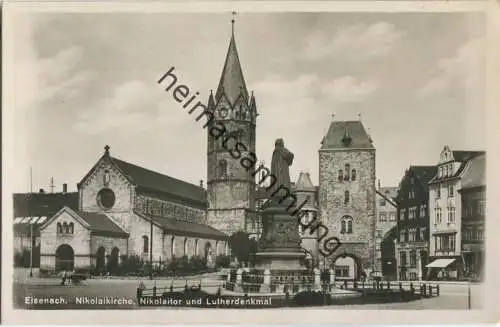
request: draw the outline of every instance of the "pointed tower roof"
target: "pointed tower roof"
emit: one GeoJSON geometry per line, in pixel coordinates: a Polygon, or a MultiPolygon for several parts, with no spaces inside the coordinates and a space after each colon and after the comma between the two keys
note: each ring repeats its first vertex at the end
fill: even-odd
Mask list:
{"type": "Polygon", "coordinates": [[[311,180],[309,173],[305,172],[300,172],[298,179],[296,183],[296,187],[295,190],[298,191],[309,191],[314,192],[315,188],[311,180]]]}
{"type": "Polygon", "coordinates": [[[242,70],[236,46],[234,34],[234,27],[233,29],[223,70],[216,93],[216,101],[218,101],[223,92],[224,93],[232,105],[233,105],[241,93],[248,100],[248,93],[244,79],[242,70]]]}
{"type": "Polygon", "coordinates": [[[374,149],[372,142],[363,125],[360,121],[332,121],[328,131],[323,139],[321,149],[355,148],[370,149],[374,149]]]}

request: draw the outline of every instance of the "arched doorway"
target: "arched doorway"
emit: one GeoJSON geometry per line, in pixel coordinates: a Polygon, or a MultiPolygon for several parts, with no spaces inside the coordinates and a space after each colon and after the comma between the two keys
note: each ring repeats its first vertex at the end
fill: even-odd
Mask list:
{"type": "Polygon", "coordinates": [[[55,263],[56,271],[64,270],[68,271],[72,271],[74,267],[74,251],[72,247],[70,245],[66,244],[62,244],[56,249],[55,258],[56,258],[55,263]]]}
{"type": "Polygon", "coordinates": [[[333,268],[336,279],[342,280],[346,279],[347,280],[359,280],[362,274],[362,267],[360,263],[358,258],[354,255],[350,254],[342,254],[336,258],[333,262],[333,268]]]}
{"type": "Polygon", "coordinates": [[[111,252],[111,254],[109,258],[108,269],[111,274],[115,274],[118,272],[119,264],[119,249],[116,247],[114,247],[111,252]]]}
{"type": "Polygon", "coordinates": [[[106,252],[105,248],[101,246],[102,247],[99,247],[97,252],[96,255],[96,271],[98,275],[99,275],[105,271],[105,256],[106,252]]]}

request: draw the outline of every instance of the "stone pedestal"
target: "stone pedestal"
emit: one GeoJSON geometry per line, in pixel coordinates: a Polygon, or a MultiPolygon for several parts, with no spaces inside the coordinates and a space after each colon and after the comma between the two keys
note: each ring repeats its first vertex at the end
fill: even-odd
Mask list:
{"type": "Polygon", "coordinates": [[[256,267],[263,269],[286,270],[307,270],[304,264],[305,254],[300,245],[301,241],[298,228],[298,218],[292,215],[295,209],[290,200],[288,199],[279,203],[282,198],[278,197],[270,200],[268,206],[263,209],[262,218],[262,228],[263,226],[262,236],[259,241],[259,250],[256,256],[257,260],[256,267]]]}

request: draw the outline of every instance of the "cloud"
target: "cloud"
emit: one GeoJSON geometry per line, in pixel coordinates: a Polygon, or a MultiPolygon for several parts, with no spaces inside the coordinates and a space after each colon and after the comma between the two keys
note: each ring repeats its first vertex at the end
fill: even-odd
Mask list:
{"type": "Polygon", "coordinates": [[[436,68],[430,72],[430,80],[417,91],[419,95],[425,96],[442,92],[454,87],[464,88],[466,90],[476,90],[482,86],[484,76],[485,44],[485,39],[481,37],[473,39],[459,47],[456,52],[452,57],[444,58],[438,61],[436,68]]]}
{"type": "Polygon", "coordinates": [[[106,131],[115,130],[125,131],[132,128],[135,132],[152,128],[153,125],[157,126],[160,125],[166,127],[175,125],[190,118],[189,114],[182,108],[181,104],[176,102],[172,97],[171,93],[166,92],[154,82],[148,83],[138,80],[131,80],[118,85],[114,89],[113,93],[108,97],[98,100],[93,108],[79,111],[75,128],[80,132],[88,134],[98,134],[106,131]]]}
{"type": "Polygon", "coordinates": [[[322,86],[321,91],[332,101],[339,103],[348,103],[361,102],[368,96],[377,90],[378,86],[374,81],[357,81],[354,77],[350,76],[343,76],[345,77],[338,78],[331,81],[322,86]]]}
{"type": "Polygon", "coordinates": [[[368,60],[387,55],[404,34],[397,30],[394,25],[386,22],[378,22],[370,25],[366,24],[358,24],[346,27],[340,28],[332,35],[324,30],[317,30],[314,34],[309,36],[304,52],[306,59],[315,60],[327,57],[335,57],[344,58],[350,60],[368,60]]]}

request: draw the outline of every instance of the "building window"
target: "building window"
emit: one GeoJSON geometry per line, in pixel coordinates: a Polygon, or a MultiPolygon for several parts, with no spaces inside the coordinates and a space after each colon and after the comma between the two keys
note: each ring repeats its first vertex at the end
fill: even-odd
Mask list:
{"type": "Polygon", "coordinates": [[[401,229],[400,232],[400,238],[399,236],[400,242],[404,242],[405,241],[404,237],[405,233],[405,229],[401,229]]]}
{"type": "Polygon", "coordinates": [[[426,241],[427,239],[426,233],[426,229],[425,227],[421,227],[420,230],[420,240],[422,241],[426,241]]]}
{"type": "Polygon", "coordinates": [[[338,170],[338,179],[339,181],[343,181],[343,170],[338,170]]]}
{"type": "Polygon", "coordinates": [[[448,222],[450,223],[454,223],[455,221],[455,207],[448,207],[448,222]]]}
{"type": "Polygon", "coordinates": [[[149,253],[149,240],[148,236],[143,235],[145,236],[142,237],[143,241],[143,253],[149,253]]]}
{"type": "Polygon", "coordinates": [[[443,167],[441,167],[443,166],[439,167],[438,179],[439,178],[443,177],[443,167]]]}
{"type": "Polygon", "coordinates": [[[442,219],[442,212],[441,208],[435,208],[436,223],[439,224],[441,223],[442,219]]]}
{"type": "Polygon", "coordinates": [[[344,194],[344,204],[347,205],[349,204],[350,199],[350,195],[349,191],[345,191],[344,194]]]}
{"type": "Polygon", "coordinates": [[[379,205],[381,206],[385,206],[386,204],[386,200],[383,198],[382,197],[379,201],[379,205]]]}
{"type": "Polygon", "coordinates": [[[426,217],[427,213],[427,206],[426,204],[422,204],[420,207],[420,216],[418,217],[422,218],[426,217]]]}
{"type": "Polygon", "coordinates": [[[199,243],[199,239],[196,239],[195,244],[195,256],[199,254],[198,249],[199,243]]]}
{"type": "Polygon", "coordinates": [[[109,170],[105,170],[103,178],[103,182],[104,186],[108,187],[110,180],[110,174],[109,170]]]}
{"type": "Polygon", "coordinates": [[[349,181],[349,176],[350,178],[349,174],[350,170],[350,166],[349,164],[345,164],[345,172],[344,179],[345,181],[349,181]]]}
{"type": "Polygon", "coordinates": [[[356,179],[356,169],[352,169],[351,178],[352,181],[355,181],[356,179]]]}
{"type": "Polygon", "coordinates": [[[436,198],[440,198],[441,196],[441,187],[439,184],[436,189],[436,198]]]}
{"type": "Polygon", "coordinates": [[[97,195],[97,201],[100,206],[104,209],[110,209],[114,206],[116,199],[114,192],[110,189],[108,188],[104,188],[99,191],[97,195]]]}
{"type": "Polygon", "coordinates": [[[396,219],[396,213],[394,212],[390,212],[389,215],[389,221],[395,221],[396,219]]]}
{"type": "Polygon", "coordinates": [[[218,170],[219,168],[219,177],[222,178],[227,178],[227,161],[225,160],[221,160],[219,163],[218,170]]]}
{"type": "Polygon", "coordinates": [[[416,228],[415,233],[415,241],[421,241],[421,237],[419,228],[416,228]]]}
{"type": "Polygon", "coordinates": [[[453,168],[453,164],[449,164],[449,170],[450,176],[453,176],[454,173],[453,168]]]}
{"type": "Polygon", "coordinates": [[[415,217],[415,209],[416,208],[412,207],[410,208],[409,209],[409,219],[414,219],[415,217]]]}
{"type": "Polygon", "coordinates": [[[454,189],[453,185],[449,185],[451,186],[448,186],[448,197],[453,197],[454,195],[454,189]]]}
{"type": "Polygon", "coordinates": [[[341,219],[341,234],[349,234],[353,233],[353,221],[352,217],[348,216],[343,216],[341,219]]]}
{"type": "Polygon", "coordinates": [[[69,232],[70,234],[74,234],[74,225],[72,221],[70,224],[69,222],[69,232]]]}
{"type": "Polygon", "coordinates": [[[410,253],[410,267],[416,267],[416,261],[417,263],[416,256],[416,252],[415,250],[411,250],[410,253]]]}
{"type": "Polygon", "coordinates": [[[480,241],[484,241],[484,230],[482,228],[478,228],[477,231],[477,240],[480,241]]]}
{"type": "Polygon", "coordinates": [[[402,267],[406,267],[407,264],[406,259],[406,252],[402,251],[401,253],[400,251],[400,266],[402,267]]]}
{"type": "Polygon", "coordinates": [[[485,201],[483,200],[479,200],[478,202],[477,200],[477,204],[476,213],[479,215],[484,215],[485,213],[485,201]]]}
{"type": "Polygon", "coordinates": [[[399,210],[400,214],[400,220],[402,220],[406,219],[406,208],[403,208],[399,210]]]}
{"type": "Polygon", "coordinates": [[[62,225],[59,221],[57,224],[57,234],[62,234],[63,232],[62,225]]]}
{"type": "Polygon", "coordinates": [[[380,213],[379,214],[379,221],[383,222],[387,221],[386,215],[387,214],[382,212],[380,213]]]}
{"type": "Polygon", "coordinates": [[[414,177],[411,177],[410,180],[410,184],[413,185],[414,185],[414,177]]]}

